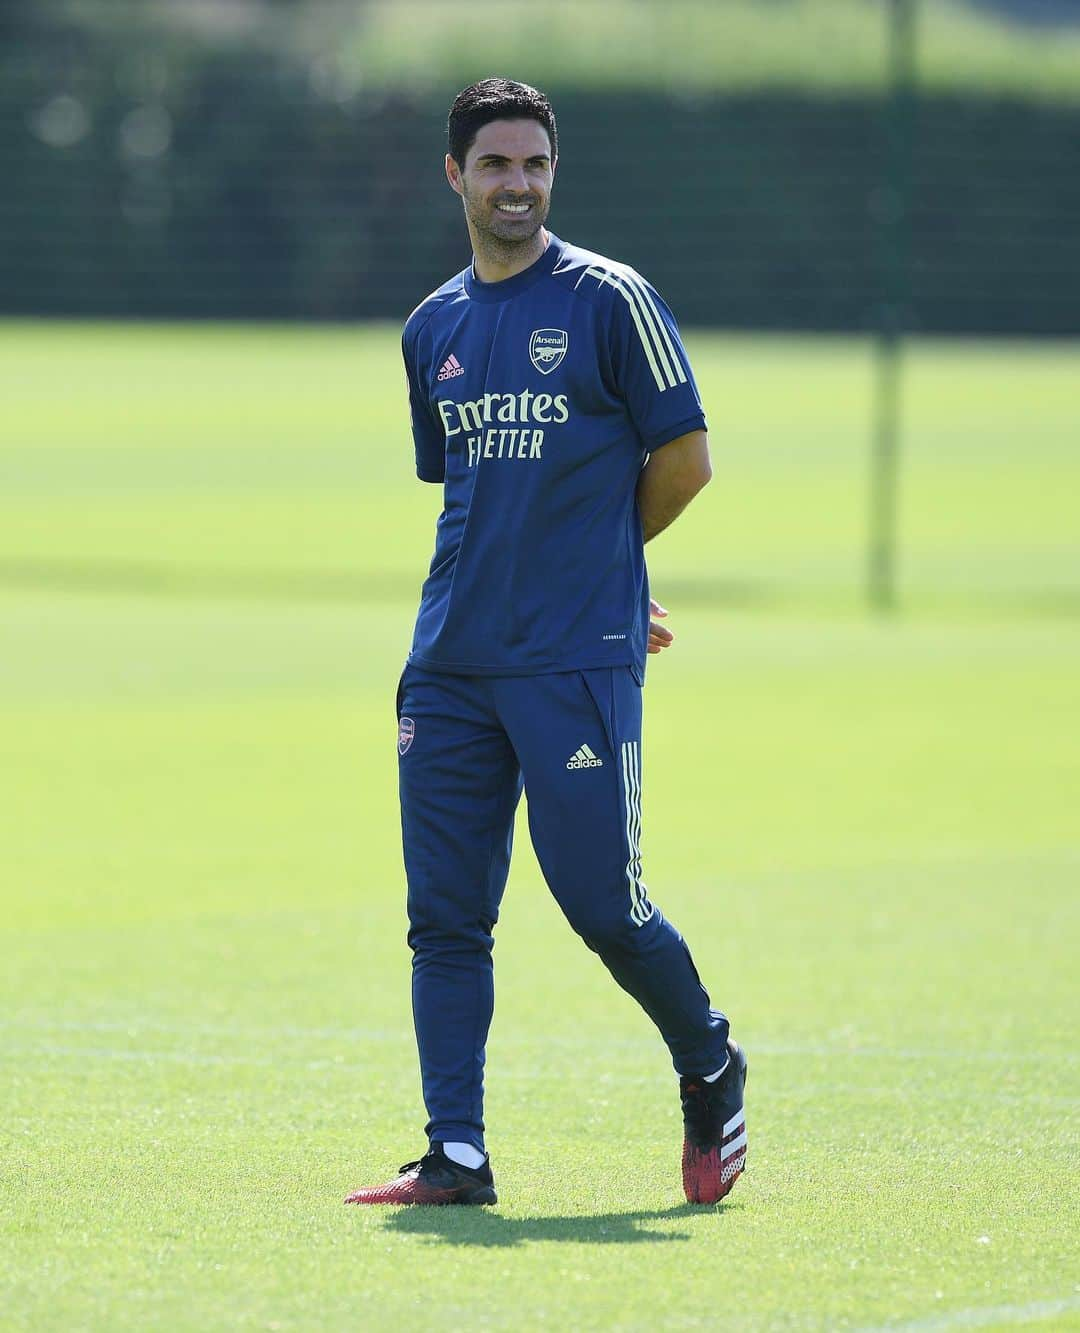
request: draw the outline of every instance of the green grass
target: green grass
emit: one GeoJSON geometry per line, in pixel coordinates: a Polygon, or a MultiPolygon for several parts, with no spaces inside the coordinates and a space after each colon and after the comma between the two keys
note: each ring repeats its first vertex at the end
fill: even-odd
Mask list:
{"type": "MultiPolygon", "coordinates": [[[[295,61],[322,96],[343,101],[373,89],[395,93],[437,88],[439,95],[497,71],[556,90],[581,86],[702,93],[773,89],[855,94],[884,90],[888,81],[889,5],[880,0],[573,0],[493,0],[470,9],[441,0],[368,0],[362,5],[344,5],[332,0],[294,0],[288,5],[249,7],[228,21],[228,6],[176,5],[164,0],[122,4],[115,0],[50,0],[50,10],[72,25],[130,43],[137,32],[145,44],[175,44],[178,33],[197,44],[242,44],[245,50],[271,48],[288,61],[295,61]]],[[[1076,102],[1080,97],[1080,30],[1075,22],[1050,26],[1016,23],[960,0],[915,0],[915,46],[920,86],[935,93],[982,93],[1029,100],[1076,102]]]]}
{"type": "Polygon", "coordinates": [[[901,510],[903,611],[888,621],[866,616],[860,602],[872,358],[862,342],[693,336],[691,346],[711,415],[717,480],[649,555],[679,641],[650,667],[646,715],[646,871],[652,894],[680,925],[750,1055],[750,1169],[724,1207],[694,1211],[679,1201],[677,1107],[665,1053],[646,1022],[560,921],[522,835],[499,929],[497,1012],[489,1059],[489,1132],[503,1202],[494,1211],[356,1211],[340,1204],[349,1188],[381,1178],[421,1147],[396,820],[393,693],[430,544],[438,492],[412,481],[395,331],[0,325],[0,686],[3,1155],[0,1170],[0,1322],[14,1329],[324,1329],[329,1327],[811,1330],[1079,1328],[1076,996],[1080,678],[1077,347],[919,343],[910,352],[901,510]]]}
{"type": "MultiPolygon", "coordinates": [[[[881,90],[888,78],[888,6],[860,0],[793,0],[768,4],[757,0],[600,0],[551,0],[542,7],[506,0],[486,6],[480,25],[462,21],[461,11],[438,0],[379,0],[364,7],[321,70],[330,87],[341,93],[373,84],[460,86],[494,71],[507,71],[545,87],[581,86],[660,88],[693,92],[785,88],[831,93],[881,90]]],[[[1010,23],[953,0],[924,2],[917,8],[916,47],[920,84],[934,92],[991,91],[1017,97],[1075,100],[1080,96],[1080,31],[1074,25],[1048,29],[1010,23]]],[[[300,42],[320,31],[319,19],[296,34],[300,42]]],[[[323,10],[324,21],[341,17],[341,10],[323,10]]]]}

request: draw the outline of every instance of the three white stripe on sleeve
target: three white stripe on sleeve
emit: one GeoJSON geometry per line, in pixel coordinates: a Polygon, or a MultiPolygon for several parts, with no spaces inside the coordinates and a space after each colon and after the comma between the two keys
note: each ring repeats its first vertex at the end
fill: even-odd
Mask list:
{"type": "Polygon", "coordinates": [[[611,285],[626,301],[659,392],[688,381],[681,353],[676,347],[662,315],[651,293],[639,275],[632,269],[625,267],[606,269],[593,266],[586,269],[584,274],[611,285]]]}

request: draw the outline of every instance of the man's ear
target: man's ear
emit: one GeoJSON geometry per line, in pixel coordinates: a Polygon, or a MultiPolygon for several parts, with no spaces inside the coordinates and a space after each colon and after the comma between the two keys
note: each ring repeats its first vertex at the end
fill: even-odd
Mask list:
{"type": "Polygon", "coordinates": [[[445,158],[445,170],[448,181],[451,187],[457,194],[462,195],[463,191],[461,176],[461,172],[455,159],[448,153],[445,158]]]}

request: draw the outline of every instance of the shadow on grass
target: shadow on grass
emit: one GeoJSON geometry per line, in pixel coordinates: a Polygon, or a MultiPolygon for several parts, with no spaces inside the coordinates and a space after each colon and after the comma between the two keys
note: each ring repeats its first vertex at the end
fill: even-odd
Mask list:
{"type": "Polygon", "coordinates": [[[666,1209],[584,1215],[514,1218],[483,1208],[414,1207],[401,1209],[387,1215],[386,1224],[389,1229],[405,1234],[433,1237],[446,1244],[482,1247],[515,1246],[528,1242],[563,1241],[578,1243],[609,1244],[686,1241],[693,1238],[690,1230],[650,1229],[649,1222],[716,1218],[739,1204],[726,1203],[718,1207],[704,1207],[685,1204],[666,1209]]]}
{"type": "MultiPolygon", "coordinates": [[[[18,587],[58,592],[127,595],[148,595],[159,598],[228,599],[308,603],[411,602],[417,595],[419,580],[415,573],[358,569],[282,569],[204,568],[140,560],[70,560],[46,558],[0,558],[0,587],[18,587]]],[[[748,607],[772,600],[774,593],[765,583],[745,580],[674,580],[669,596],[691,605],[723,604],[748,607]]]]}
{"type": "MultiPolygon", "coordinates": [[[[15,588],[76,594],[149,596],[157,599],[236,600],[306,604],[413,603],[419,586],[418,576],[405,571],[335,568],[320,569],[199,567],[140,560],[98,560],[8,557],[0,559],[0,589],[15,588]]],[[[1025,619],[1080,619],[1080,587],[1036,587],[1001,591],[990,586],[938,593],[927,604],[926,589],[901,599],[900,613],[914,605],[945,613],[986,615],[1025,619]]],[[[828,591],[777,579],[672,577],[664,580],[662,594],[672,607],[723,607],[734,610],[774,609],[785,606],[814,610],[817,596],[828,591]]],[[[852,589],[832,597],[841,606],[851,600],[852,589]]]]}

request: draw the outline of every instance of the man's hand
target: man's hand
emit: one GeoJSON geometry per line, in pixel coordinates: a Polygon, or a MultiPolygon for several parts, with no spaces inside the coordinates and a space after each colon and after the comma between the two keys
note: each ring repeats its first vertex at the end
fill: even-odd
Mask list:
{"type": "MultiPolygon", "coordinates": [[[[647,652],[651,654],[660,652],[671,644],[675,637],[672,632],[654,620],[650,620],[647,652]]],[[[666,618],[669,612],[654,599],[650,599],[650,614],[662,618],[666,618]]]]}

